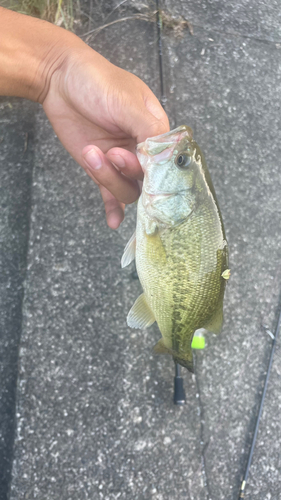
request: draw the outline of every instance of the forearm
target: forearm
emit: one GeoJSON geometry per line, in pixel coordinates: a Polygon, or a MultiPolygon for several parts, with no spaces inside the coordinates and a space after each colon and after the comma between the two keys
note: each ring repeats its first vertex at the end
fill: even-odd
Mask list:
{"type": "Polygon", "coordinates": [[[48,91],[49,82],[53,73],[58,69],[65,59],[69,50],[74,46],[85,45],[79,38],[63,29],[55,26],[50,23],[16,13],[0,7],[0,95],[24,97],[36,101],[43,102],[45,96],[48,91]]]}

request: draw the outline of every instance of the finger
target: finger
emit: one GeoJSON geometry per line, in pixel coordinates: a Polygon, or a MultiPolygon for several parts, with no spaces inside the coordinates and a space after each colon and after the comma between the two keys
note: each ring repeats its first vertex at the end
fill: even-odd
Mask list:
{"type": "Polygon", "coordinates": [[[107,224],[112,229],[117,229],[123,220],[124,216],[125,205],[116,199],[104,186],[100,186],[100,190],[104,204],[105,208],[107,224]]]}
{"type": "Polygon", "coordinates": [[[138,160],[136,155],[131,152],[121,148],[116,147],[109,150],[106,155],[110,162],[112,162],[118,169],[120,171],[127,176],[139,180],[143,180],[143,172],[140,164],[138,160]]]}
{"type": "Polygon", "coordinates": [[[139,196],[139,188],[137,182],[121,174],[111,163],[101,150],[95,146],[86,146],[82,152],[84,163],[84,167],[88,174],[99,184],[103,186],[112,193],[115,198],[120,201],[127,204],[133,203],[139,196]]]}
{"type": "MultiPolygon", "coordinates": [[[[135,138],[137,143],[140,143],[144,141],[149,137],[154,137],[165,133],[170,130],[169,123],[167,116],[162,107],[163,113],[163,118],[159,119],[154,116],[147,108],[144,102],[142,102],[142,106],[135,105],[135,107],[130,109],[130,114],[128,112],[123,117],[123,123],[119,125],[124,127],[123,128],[130,136],[135,138]],[[125,120],[127,123],[125,124],[125,120]]],[[[157,104],[161,107],[160,103],[157,104]]]]}

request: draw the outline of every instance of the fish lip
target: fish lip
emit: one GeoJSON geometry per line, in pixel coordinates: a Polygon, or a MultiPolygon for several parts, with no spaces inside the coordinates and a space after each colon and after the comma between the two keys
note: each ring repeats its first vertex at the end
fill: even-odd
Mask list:
{"type": "Polygon", "coordinates": [[[177,141],[178,142],[181,140],[180,135],[181,133],[185,133],[189,138],[191,141],[193,137],[193,133],[191,128],[185,125],[181,125],[175,129],[171,130],[170,131],[160,135],[152,137],[149,137],[144,141],[138,144],[137,143],[136,151],[147,155],[147,151],[145,145],[149,142],[157,143],[161,143],[161,139],[166,139],[167,137],[167,142],[174,146],[174,141],[169,141],[169,137],[179,134],[179,137],[177,141]]]}
{"type": "Polygon", "coordinates": [[[145,194],[146,195],[150,198],[163,197],[163,198],[168,197],[179,195],[179,194],[184,193],[189,190],[188,188],[186,189],[175,192],[171,192],[167,193],[163,192],[154,193],[150,193],[145,190],[143,190],[145,194]]]}
{"type": "Polygon", "coordinates": [[[145,195],[146,195],[153,198],[153,197],[157,197],[161,196],[166,197],[171,196],[177,194],[173,192],[169,193],[164,193],[160,192],[156,193],[150,193],[145,190],[144,191],[145,195]]]}
{"type": "Polygon", "coordinates": [[[158,200],[165,199],[167,199],[173,196],[175,196],[176,193],[150,193],[145,190],[144,189],[144,193],[147,198],[147,201],[149,205],[151,205],[158,200]]]}

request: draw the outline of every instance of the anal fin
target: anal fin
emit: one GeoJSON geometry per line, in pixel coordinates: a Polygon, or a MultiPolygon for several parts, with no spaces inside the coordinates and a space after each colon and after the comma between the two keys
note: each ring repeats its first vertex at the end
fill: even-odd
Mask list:
{"type": "Polygon", "coordinates": [[[147,303],[143,292],[137,299],[129,312],[127,319],[127,323],[129,327],[133,328],[142,329],[146,328],[150,326],[155,322],[155,318],[153,313],[147,303]]]}

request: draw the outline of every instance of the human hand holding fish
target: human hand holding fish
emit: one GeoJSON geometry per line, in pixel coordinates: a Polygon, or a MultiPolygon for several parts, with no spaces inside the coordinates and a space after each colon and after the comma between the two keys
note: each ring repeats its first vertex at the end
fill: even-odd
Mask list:
{"type": "Polygon", "coordinates": [[[147,137],[156,135],[169,131],[169,124],[167,116],[156,97],[145,83],[134,75],[114,65],[86,44],[74,34],[47,22],[16,13],[0,7],[0,95],[24,97],[41,103],[59,139],[72,156],[98,185],[104,202],[108,226],[114,229],[118,227],[124,218],[124,204],[133,202],[140,196],[137,180],[142,178],[142,170],[135,154],[136,143],[144,141],[147,137]]]}
{"type": "Polygon", "coordinates": [[[130,204],[138,199],[140,192],[137,180],[142,179],[143,173],[135,152],[137,143],[141,142],[150,136],[169,131],[168,118],[158,100],[145,83],[134,75],[115,66],[88,47],[81,51],[73,51],[63,70],[53,76],[43,103],[43,107],[61,142],[99,187],[105,206],[107,222],[112,229],[116,229],[123,220],[125,204],[130,204]]]}

